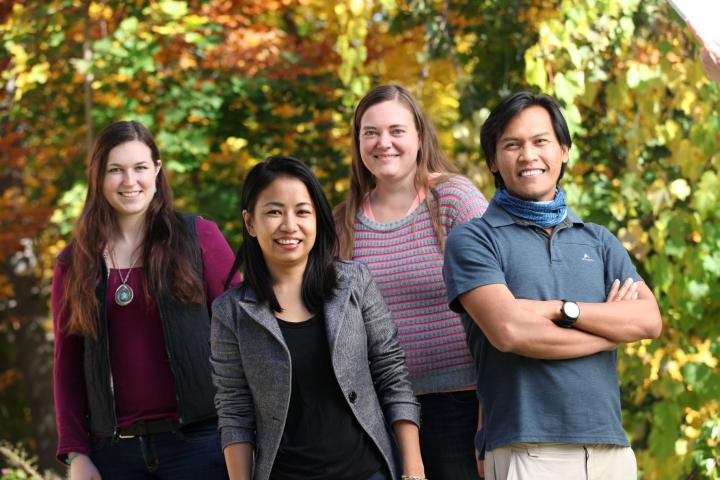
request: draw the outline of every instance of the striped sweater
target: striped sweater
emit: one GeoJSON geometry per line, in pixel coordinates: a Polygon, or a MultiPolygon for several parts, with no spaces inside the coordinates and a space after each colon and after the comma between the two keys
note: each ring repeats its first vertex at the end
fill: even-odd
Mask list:
{"type": "MultiPolygon", "coordinates": [[[[387,223],[378,223],[359,211],[355,221],[355,240],[352,258],[366,264],[371,271],[392,314],[398,329],[398,338],[406,353],[406,361],[416,395],[469,388],[475,384],[475,367],[466,343],[464,331],[459,316],[448,308],[446,288],[442,278],[443,255],[433,227],[429,210],[424,200],[415,210],[402,219],[387,223]]],[[[482,215],[487,207],[487,200],[466,177],[455,176],[432,187],[440,198],[440,222],[446,235],[458,224],[482,215]]]]}

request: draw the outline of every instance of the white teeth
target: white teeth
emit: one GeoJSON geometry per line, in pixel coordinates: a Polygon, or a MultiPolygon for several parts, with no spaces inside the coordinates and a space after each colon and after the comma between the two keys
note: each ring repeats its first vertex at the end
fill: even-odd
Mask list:
{"type": "Polygon", "coordinates": [[[521,172],[520,175],[524,177],[528,176],[532,176],[539,175],[543,173],[543,170],[539,169],[535,169],[533,170],[526,170],[521,172]]]}
{"type": "Polygon", "coordinates": [[[120,195],[126,197],[133,197],[138,195],[142,192],[138,191],[133,191],[135,192],[119,192],[120,195]]]}
{"type": "Polygon", "coordinates": [[[278,239],[277,242],[283,245],[295,245],[300,243],[300,241],[296,239],[278,239]]]}

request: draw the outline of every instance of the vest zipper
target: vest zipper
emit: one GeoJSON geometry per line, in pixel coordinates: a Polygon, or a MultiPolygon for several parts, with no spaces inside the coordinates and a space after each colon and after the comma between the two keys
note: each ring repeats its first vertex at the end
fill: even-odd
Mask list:
{"type": "MultiPolygon", "coordinates": [[[[106,360],[108,369],[111,407],[111,411],[113,426],[113,438],[117,438],[119,426],[117,418],[116,405],[114,394],[114,383],[112,371],[112,367],[110,357],[109,335],[108,331],[107,310],[107,306],[105,306],[103,313],[106,331],[105,337],[106,349],[106,360]]],[[[105,297],[107,294],[110,271],[106,264],[105,268],[107,271],[105,290],[105,297]]]]}

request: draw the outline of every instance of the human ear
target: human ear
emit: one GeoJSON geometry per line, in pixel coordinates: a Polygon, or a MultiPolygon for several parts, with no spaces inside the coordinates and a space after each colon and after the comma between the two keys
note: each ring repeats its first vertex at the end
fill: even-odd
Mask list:
{"type": "Polygon", "coordinates": [[[567,164],[569,160],[569,147],[565,145],[561,145],[562,153],[562,163],[567,164]]]}
{"type": "Polygon", "coordinates": [[[158,175],[161,169],[162,163],[160,159],[158,159],[156,164],[155,165],[155,171],[156,169],[155,176],[157,176],[158,175]]]}
{"type": "Polygon", "coordinates": [[[242,213],[243,220],[245,224],[246,228],[248,232],[252,237],[256,237],[256,233],[254,227],[252,223],[252,216],[247,210],[243,210],[242,213]]]}

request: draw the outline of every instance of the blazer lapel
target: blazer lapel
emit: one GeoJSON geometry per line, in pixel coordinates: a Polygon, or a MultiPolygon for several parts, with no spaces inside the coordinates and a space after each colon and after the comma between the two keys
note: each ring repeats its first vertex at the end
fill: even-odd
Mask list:
{"type": "Polygon", "coordinates": [[[255,293],[252,289],[245,288],[240,302],[241,307],[249,317],[268,330],[281,344],[285,345],[285,341],[277,321],[267,305],[258,303],[255,293]]]}
{"type": "Polygon", "coordinates": [[[325,302],[324,311],[325,321],[330,353],[332,359],[334,352],[334,348],[344,320],[350,295],[350,288],[348,276],[338,271],[338,285],[335,291],[335,296],[325,302]]]}

